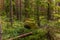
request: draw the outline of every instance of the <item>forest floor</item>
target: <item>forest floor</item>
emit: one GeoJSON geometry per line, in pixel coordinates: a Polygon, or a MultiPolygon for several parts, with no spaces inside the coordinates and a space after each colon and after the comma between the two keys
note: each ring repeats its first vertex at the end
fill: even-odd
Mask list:
{"type": "Polygon", "coordinates": [[[32,30],[25,29],[23,26],[23,22],[15,21],[14,22],[13,27],[10,26],[10,22],[6,22],[9,21],[7,19],[9,18],[5,19],[3,16],[1,21],[2,23],[2,30],[3,36],[2,34],[3,40],[11,39],[9,38],[11,38],[19,36],[19,35],[27,33],[32,31],[33,33],[34,34],[28,37],[18,39],[21,40],[19,39],[24,40],[32,40],[30,39],[37,40],[41,40],[39,39],[43,40],[47,40],[46,37],[43,36],[45,35],[47,30],[49,30],[51,35],[54,39],[55,40],[60,40],[60,26],[59,28],[57,27],[50,27],[46,29],[45,27],[43,28],[42,26],[42,29],[32,30]],[[41,37],[42,37],[42,38],[41,39],[41,37]]]}

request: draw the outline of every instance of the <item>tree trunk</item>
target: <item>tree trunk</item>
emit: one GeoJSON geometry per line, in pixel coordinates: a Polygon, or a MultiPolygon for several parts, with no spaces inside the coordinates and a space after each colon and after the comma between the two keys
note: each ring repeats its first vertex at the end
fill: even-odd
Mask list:
{"type": "Polygon", "coordinates": [[[38,26],[40,27],[40,21],[39,16],[40,18],[39,11],[39,1],[37,0],[36,3],[36,18],[38,26]]]}
{"type": "Polygon", "coordinates": [[[3,10],[4,6],[4,0],[0,0],[0,10],[3,10]]]}
{"type": "Polygon", "coordinates": [[[13,24],[13,11],[12,0],[10,0],[10,17],[11,27],[13,24]]]}
{"type": "Polygon", "coordinates": [[[19,20],[19,16],[18,7],[19,4],[18,3],[19,0],[15,0],[15,10],[17,18],[17,20],[19,20]]]}
{"type": "Polygon", "coordinates": [[[20,0],[20,7],[19,5],[20,9],[20,22],[22,19],[22,7],[21,9],[22,4],[22,0],[20,0]]]}
{"type": "Polygon", "coordinates": [[[48,6],[47,13],[47,20],[52,20],[52,13],[53,9],[52,11],[51,6],[52,0],[48,0],[48,4],[47,2],[48,6]]]}
{"type": "MultiPolygon", "coordinates": [[[[2,40],[2,31],[1,26],[2,28],[1,21],[1,14],[0,15],[0,40],[2,40]]],[[[1,13],[1,9],[0,12],[1,13]]]]}
{"type": "Polygon", "coordinates": [[[25,10],[24,8],[25,12],[24,15],[25,13],[25,18],[29,18],[29,13],[28,15],[29,11],[28,13],[29,9],[29,0],[26,0],[24,1],[25,5],[24,6],[25,10]]]}

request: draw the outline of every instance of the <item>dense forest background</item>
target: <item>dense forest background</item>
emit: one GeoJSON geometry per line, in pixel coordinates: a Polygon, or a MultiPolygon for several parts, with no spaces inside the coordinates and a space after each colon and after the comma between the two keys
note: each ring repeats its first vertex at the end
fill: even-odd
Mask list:
{"type": "Polygon", "coordinates": [[[13,38],[11,40],[14,38],[16,40],[60,40],[59,38],[60,36],[58,37],[56,36],[60,35],[60,30],[59,32],[60,26],[60,0],[0,0],[0,21],[1,31],[0,31],[2,34],[2,40],[7,40],[11,38],[13,38]],[[22,35],[26,33],[30,33],[28,32],[32,32],[32,35],[20,38],[19,38],[16,36],[22,35]],[[26,23],[30,28],[25,28],[26,23]]]}

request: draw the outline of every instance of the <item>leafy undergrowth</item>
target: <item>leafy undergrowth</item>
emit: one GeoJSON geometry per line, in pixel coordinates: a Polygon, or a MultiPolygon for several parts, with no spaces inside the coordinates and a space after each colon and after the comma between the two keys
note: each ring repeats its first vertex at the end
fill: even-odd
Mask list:
{"type": "MultiPolygon", "coordinates": [[[[16,37],[19,35],[30,32],[32,31],[33,33],[34,34],[23,38],[14,39],[17,40],[48,40],[46,37],[46,35],[47,31],[42,29],[38,29],[32,30],[24,28],[24,23],[23,22],[15,21],[14,19],[13,25],[12,27],[9,21],[9,19],[4,16],[2,18],[2,40],[7,40],[11,38],[16,37]]],[[[47,24],[51,26],[58,26],[59,28],[59,22],[54,22],[54,21],[50,23],[47,23],[47,20],[43,19],[42,21],[41,19],[41,25],[43,26],[47,24]]]]}
{"type": "Polygon", "coordinates": [[[13,25],[14,26],[10,26],[10,23],[8,22],[9,23],[5,22],[4,22],[2,26],[4,27],[2,27],[2,31],[3,35],[2,33],[3,37],[2,35],[3,40],[6,40],[11,38],[16,37],[19,35],[30,32],[32,31],[33,33],[33,35],[28,36],[24,38],[19,38],[15,40],[41,40],[39,39],[43,40],[47,40],[46,36],[45,38],[46,31],[42,29],[30,30],[23,27],[23,23],[21,23],[21,24],[16,21],[15,21],[13,25]]]}
{"type": "Polygon", "coordinates": [[[15,21],[13,22],[13,26],[11,26],[10,22],[7,20],[3,18],[5,17],[2,17],[2,40],[7,40],[11,38],[16,37],[19,35],[27,33],[32,31],[33,33],[34,34],[23,38],[14,39],[17,40],[41,40],[39,39],[43,40],[47,40],[46,36],[45,38],[46,31],[42,29],[38,29],[32,30],[24,28],[23,23],[24,22],[15,21]]]}

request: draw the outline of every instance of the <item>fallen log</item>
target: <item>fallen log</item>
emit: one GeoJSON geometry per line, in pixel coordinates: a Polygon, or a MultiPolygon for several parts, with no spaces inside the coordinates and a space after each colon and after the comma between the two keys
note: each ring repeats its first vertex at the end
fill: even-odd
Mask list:
{"type": "Polygon", "coordinates": [[[11,40],[13,40],[19,38],[23,38],[27,36],[32,35],[32,32],[28,32],[30,33],[26,33],[13,38],[8,39],[11,40]]]}

